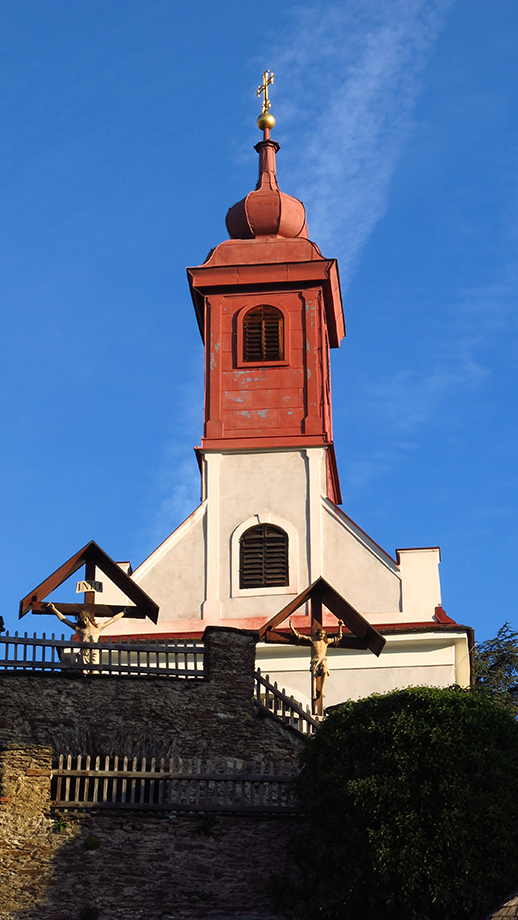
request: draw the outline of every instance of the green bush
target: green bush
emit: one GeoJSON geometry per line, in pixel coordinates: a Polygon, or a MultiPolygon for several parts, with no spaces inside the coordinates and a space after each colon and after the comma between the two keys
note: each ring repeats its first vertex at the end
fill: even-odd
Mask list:
{"type": "Polygon", "coordinates": [[[293,784],[309,823],[309,834],[299,858],[306,887],[292,916],[336,920],[470,920],[480,920],[518,885],[518,725],[509,713],[483,693],[419,687],[348,703],[331,712],[302,753],[300,775],[293,784]]]}
{"type": "Polygon", "coordinates": [[[513,715],[518,715],[518,632],[512,630],[507,621],[499,630],[495,637],[475,645],[475,679],[478,686],[495,695],[496,699],[509,708],[513,715]]]}

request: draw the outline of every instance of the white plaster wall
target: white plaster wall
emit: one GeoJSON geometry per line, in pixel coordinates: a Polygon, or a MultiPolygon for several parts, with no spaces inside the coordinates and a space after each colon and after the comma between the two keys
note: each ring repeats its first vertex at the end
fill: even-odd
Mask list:
{"type": "MultiPolygon", "coordinates": [[[[466,633],[456,632],[420,633],[412,635],[387,635],[387,643],[379,658],[367,651],[338,649],[330,650],[328,660],[330,675],[326,683],[325,706],[331,706],[349,699],[358,699],[376,692],[381,693],[410,686],[423,685],[445,687],[457,683],[461,686],[469,686],[469,653],[466,633]]],[[[270,645],[262,643],[257,646],[256,663],[260,670],[305,705],[311,693],[309,668],[310,650],[307,646],[270,645]]]]}
{"type": "MultiPolygon", "coordinates": [[[[96,597],[95,602],[99,604],[118,605],[126,605],[131,606],[132,604],[120,589],[96,566],[95,573],[95,580],[100,581],[103,586],[102,592],[96,593],[96,597]]],[[[129,562],[118,562],[117,564],[127,575],[131,567],[129,562]]],[[[84,597],[81,593],[80,597],[84,597]]]]}
{"type": "Polygon", "coordinates": [[[175,628],[174,623],[190,621],[189,629],[230,620],[245,626],[249,618],[270,618],[306,587],[321,575],[361,613],[375,625],[431,620],[440,598],[438,574],[438,549],[400,551],[401,567],[344,514],[325,497],[325,448],[315,447],[302,449],[207,452],[204,456],[204,502],[134,573],[133,578],[160,606],[159,620],[155,629],[150,622],[125,619],[123,627],[132,633],[157,632],[175,628]],[[240,590],[237,574],[238,542],[244,526],[267,521],[284,528],[289,533],[290,559],[290,586],[240,590]],[[403,612],[401,608],[401,582],[403,578],[403,612]]]}
{"type": "MultiPolygon", "coordinates": [[[[222,617],[271,616],[308,585],[307,504],[307,459],[305,450],[291,450],[247,453],[227,453],[222,455],[219,465],[219,552],[218,556],[219,590],[222,617]],[[239,525],[259,514],[262,520],[269,516],[272,523],[282,526],[285,521],[296,533],[295,548],[291,539],[289,548],[297,553],[294,558],[290,552],[290,588],[250,589],[244,594],[232,597],[231,580],[231,541],[239,538],[235,533],[239,525]]],[[[206,458],[209,465],[214,461],[209,453],[206,458]]]]}
{"type": "MultiPolygon", "coordinates": [[[[367,697],[375,693],[383,693],[412,686],[448,687],[455,683],[455,673],[453,665],[437,665],[417,667],[403,667],[372,669],[364,668],[356,670],[352,669],[333,671],[325,686],[325,707],[330,707],[349,700],[355,700],[367,697]]],[[[310,694],[310,673],[286,671],[269,673],[270,680],[277,683],[279,688],[311,711],[310,694]]],[[[269,674],[266,669],[261,669],[262,673],[269,674]]]]}
{"type": "MultiPolygon", "coordinates": [[[[308,584],[308,458],[305,450],[243,452],[208,452],[204,459],[204,502],[134,573],[133,578],[160,606],[158,626],[154,628],[148,621],[134,621],[125,617],[124,626],[130,633],[159,632],[179,621],[202,619],[203,625],[216,624],[227,618],[271,617],[308,584]],[[290,573],[292,577],[290,587],[252,590],[234,597],[231,588],[231,542],[238,526],[256,515],[290,531],[290,573]]],[[[317,449],[319,464],[323,463],[323,450],[317,449]]],[[[319,501],[318,480],[314,485],[319,501]]]]}
{"type": "Polygon", "coordinates": [[[350,670],[338,672],[339,678],[334,685],[326,686],[327,695],[325,705],[330,706],[335,705],[346,699],[354,700],[366,697],[374,693],[384,693],[394,690],[412,686],[448,687],[455,683],[455,672],[453,664],[449,665],[442,665],[410,667],[406,665],[399,667],[367,670],[363,669],[356,671],[350,670]]]}
{"type": "Polygon", "coordinates": [[[159,606],[159,617],[156,626],[148,619],[133,619],[125,616],[122,627],[120,621],[107,629],[106,635],[123,633],[134,635],[160,633],[164,632],[164,624],[173,624],[178,621],[201,619],[201,607],[204,599],[205,587],[205,540],[204,536],[206,507],[202,505],[137,568],[132,577],[159,606]]]}
{"type": "Polygon", "coordinates": [[[322,504],[322,537],[323,577],[359,612],[368,619],[370,614],[383,614],[382,618],[385,623],[396,622],[401,619],[401,581],[396,563],[371,541],[330,503],[324,500],[322,504]]]}
{"type": "Polygon", "coordinates": [[[471,678],[471,667],[469,641],[473,641],[473,634],[470,639],[467,635],[464,635],[463,640],[456,640],[454,648],[455,676],[455,682],[464,687],[469,687],[471,678]]]}
{"type": "Polygon", "coordinates": [[[134,574],[134,579],[142,588],[160,607],[159,622],[166,620],[186,620],[201,616],[201,608],[204,598],[205,585],[204,566],[205,547],[204,532],[204,514],[200,514],[171,544],[167,551],[152,565],[143,564],[134,574]]]}
{"type": "Polygon", "coordinates": [[[439,574],[440,551],[438,547],[432,548],[421,548],[398,550],[397,555],[402,578],[403,589],[402,593],[403,613],[407,621],[431,620],[434,615],[436,606],[441,606],[441,596],[439,574]]]}
{"type": "MultiPolygon", "coordinates": [[[[295,596],[322,574],[361,614],[381,613],[389,623],[401,617],[401,586],[398,565],[325,498],[325,449],[316,447],[300,450],[256,451],[248,453],[226,453],[215,456],[206,455],[208,468],[218,466],[218,592],[221,618],[271,617],[289,601],[289,595],[295,596]],[[232,535],[241,524],[256,514],[263,515],[275,511],[272,523],[288,522],[297,533],[297,577],[288,588],[251,590],[234,597],[231,587],[231,549],[232,535]]],[[[214,484],[215,476],[208,474],[206,480],[214,484]]],[[[209,490],[207,497],[210,504],[212,500],[209,490]]],[[[294,561],[290,560],[290,576],[294,561]]]]}

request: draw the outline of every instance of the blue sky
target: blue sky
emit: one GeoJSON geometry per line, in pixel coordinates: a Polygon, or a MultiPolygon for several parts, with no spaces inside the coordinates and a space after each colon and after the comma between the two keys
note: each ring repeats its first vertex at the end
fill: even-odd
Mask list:
{"type": "MultiPolygon", "coordinates": [[[[475,628],[478,639],[488,638],[507,620],[518,630],[516,549],[518,202],[518,6],[514,0],[350,0],[255,5],[231,0],[185,3],[172,0],[94,0],[82,4],[53,0],[4,0],[0,7],[0,284],[2,309],[0,419],[3,438],[0,465],[2,615],[11,631],[17,628],[18,600],[91,538],[115,558],[139,564],[199,502],[198,472],[192,449],[201,440],[203,353],[185,278],[185,266],[199,264],[225,236],[224,215],[256,182],[256,86],[265,67],[276,72],[272,96],[280,187],[306,202],[310,237],[340,263],[348,336],[332,359],[334,422],[344,510],[392,554],[396,547],[441,545],[443,605],[450,616],[475,628]]],[[[28,616],[20,627],[41,630],[47,619],[28,616]]]]}

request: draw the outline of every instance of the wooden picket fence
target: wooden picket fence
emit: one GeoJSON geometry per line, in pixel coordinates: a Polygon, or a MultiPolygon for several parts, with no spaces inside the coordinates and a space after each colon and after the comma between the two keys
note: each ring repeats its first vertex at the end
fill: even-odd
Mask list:
{"type": "Polygon", "coordinates": [[[291,763],[255,763],[238,760],[212,760],[172,758],[167,761],[163,758],[157,763],[155,757],[151,761],[113,757],[67,756],[60,754],[57,768],[52,770],[51,795],[53,807],[101,809],[131,809],[165,811],[212,811],[229,812],[288,813],[296,811],[296,804],[288,785],[293,774],[291,763]]]}
{"type": "MultiPolygon", "coordinates": [[[[203,642],[192,639],[162,639],[150,640],[109,638],[98,643],[74,641],[69,637],[41,637],[6,633],[0,636],[0,671],[15,671],[76,673],[80,675],[118,675],[136,677],[171,677],[193,679],[206,679],[203,642]]],[[[266,709],[285,723],[305,735],[314,733],[319,725],[319,721],[297,701],[257,669],[254,676],[254,697],[266,709]]]]}
{"type": "Polygon", "coordinates": [[[17,632],[13,636],[8,633],[0,637],[0,670],[10,670],[57,672],[75,671],[83,674],[167,677],[205,678],[203,643],[193,639],[163,639],[149,640],[108,638],[98,643],[76,641],[62,635],[59,640],[53,633],[51,637],[28,637],[27,633],[20,637],[17,632]]]}
{"type": "Polygon", "coordinates": [[[284,689],[280,690],[276,682],[270,682],[269,675],[263,676],[259,668],[255,673],[254,690],[254,697],[270,712],[303,734],[314,734],[321,723],[311,715],[309,708],[304,709],[301,703],[297,702],[293,696],[288,696],[284,689]]]}

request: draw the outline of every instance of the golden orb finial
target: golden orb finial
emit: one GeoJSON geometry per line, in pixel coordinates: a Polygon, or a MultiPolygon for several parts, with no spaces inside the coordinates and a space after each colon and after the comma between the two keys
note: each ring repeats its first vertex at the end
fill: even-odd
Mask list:
{"type": "Polygon", "coordinates": [[[273,128],[275,124],[275,120],[274,116],[270,114],[271,103],[268,97],[268,86],[274,82],[274,75],[272,71],[264,70],[262,83],[257,90],[257,96],[259,97],[263,95],[261,115],[257,118],[257,124],[260,130],[265,131],[273,128]]]}
{"type": "Polygon", "coordinates": [[[267,129],[272,129],[274,126],[276,121],[273,115],[268,112],[262,112],[257,119],[257,125],[260,130],[264,131],[267,129]]]}

